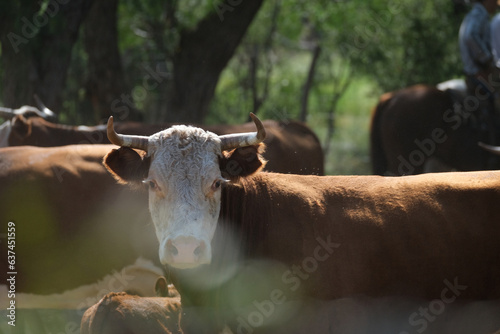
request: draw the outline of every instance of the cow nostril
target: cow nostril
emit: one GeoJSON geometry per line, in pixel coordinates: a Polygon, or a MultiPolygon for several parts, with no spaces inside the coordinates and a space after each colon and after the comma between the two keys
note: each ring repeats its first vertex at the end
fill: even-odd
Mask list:
{"type": "Polygon", "coordinates": [[[202,250],[199,245],[194,251],[194,255],[197,256],[201,255],[202,251],[202,250]]]}
{"type": "Polygon", "coordinates": [[[195,256],[201,256],[203,253],[205,249],[205,244],[204,242],[200,242],[202,243],[197,247],[195,248],[194,253],[195,256]]]}
{"type": "Polygon", "coordinates": [[[174,246],[172,242],[170,242],[167,244],[168,252],[174,256],[178,255],[178,249],[174,246]]]}

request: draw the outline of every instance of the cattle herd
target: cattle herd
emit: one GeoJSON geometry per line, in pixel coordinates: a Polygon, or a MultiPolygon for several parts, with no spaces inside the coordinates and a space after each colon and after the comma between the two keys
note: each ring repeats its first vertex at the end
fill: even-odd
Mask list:
{"type": "MultiPolygon", "coordinates": [[[[426,150],[446,152],[446,144],[460,132],[444,132],[447,128],[437,121],[424,137],[405,139],[383,129],[398,129],[398,106],[410,93],[403,91],[383,96],[374,111],[372,123],[372,153],[375,175],[369,176],[324,176],[324,156],[317,136],[303,123],[292,121],[262,121],[251,113],[252,122],[240,125],[194,126],[170,124],[152,125],[108,119],[107,125],[71,126],[54,123],[50,111],[27,107],[16,111],[0,110],[5,121],[0,127],[0,210],[1,232],[0,333],[8,333],[160,333],[500,333],[500,202],[500,170],[485,170],[420,174],[425,171],[417,153],[401,149],[407,139],[427,158],[426,150]]],[[[496,158],[500,149],[482,143],[476,151],[496,158]]],[[[421,95],[442,97],[442,92],[414,87],[421,95]]],[[[423,107],[416,104],[406,111],[410,116],[420,113],[423,107]]]]}

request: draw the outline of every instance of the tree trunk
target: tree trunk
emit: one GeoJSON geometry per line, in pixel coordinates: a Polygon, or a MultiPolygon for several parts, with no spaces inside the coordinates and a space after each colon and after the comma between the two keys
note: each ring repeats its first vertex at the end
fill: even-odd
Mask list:
{"type": "Polygon", "coordinates": [[[40,1],[24,0],[26,1],[3,1],[0,8],[0,20],[3,24],[0,30],[0,41],[2,46],[3,88],[3,101],[6,106],[13,107],[18,107],[25,104],[33,104],[33,94],[37,94],[48,107],[57,112],[61,109],[61,95],[65,86],[66,76],[71,57],[71,52],[78,35],[78,30],[87,12],[92,0],[74,0],[61,5],[56,1],[49,1],[44,11],[40,12],[40,1]]]}
{"type": "MultiPolygon", "coordinates": [[[[259,110],[268,97],[269,93],[269,85],[273,68],[272,62],[269,56],[270,51],[272,47],[274,38],[277,28],[278,17],[281,10],[281,1],[276,1],[269,22],[270,23],[268,32],[263,44],[261,45],[257,43],[252,43],[247,51],[250,55],[249,64],[249,81],[253,104],[252,112],[257,115],[259,110]],[[260,80],[258,78],[259,67],[263,67],[266,75],[260,80]],[[262,52],[262,58],[267,59],[267,65],[265,60],[261,66],[259,63],[259,58],[262,52]],[[259,80],[262,81],[262,87],[261,92],[259,95],[259,80]]],[[[251,122],[252,120],[249,115],[246,121],[251,122]]]]}
{"type": "Polygon", "coordinates": [[[127,88],[123,71],[122,63],[118,47],[117,14],[117,10],[118,0],[107,0],[105,1],[95,1],[92,6],[88,14],[83,27],[83,41],[86,52],[88,56],[88,63],[87,68],[88,72],[85,84],[86,96],[92,105],[93,109],[93,115],[87,115],[87,122],[96,123],[112,115],[119,120],[140,120],[140,115],[130,99],[130,105],[123,109],[122,98],[122,94],[126,94],[130,95],[130,89],[127,88]]]}
{"type": "Polygon", "coordinates": [[[185,30],[181,32],[179,47],[173,57],[173,80],[169,87],[167,103],[167,113],[162,121],[201,123],[207,114],[220,74],[230,60],[256,14],[264,0],[240,1],[223,2],[215,4],[215,13],[210,14],[199,23],[195,30],[185,30]]]}
{"type": "Polygon", "coordinates": [[[314,77],[316,69],[317,62],[319,58],[321,51],[321,47],[318,43],[313,49],[311,63],[310,65],[307,78],[302,90],[301,103],[300,122],[306,122],[307,118],[309,94],[312,87],[314,77]]]}
{"type": "Polygon", "coordinates": [[[331,102],[327,109],[327,132],[325,140],[323,147],[323,150],[325,157],[329,155],[330,149],[331,140],[334,134],[335,129],[336,117],[336,112],[339,100],[344,94],[351,82],[351,78],[349,66],[345,66],[347,67],[340,68],[338,72],[333,75],[333,84],[332,97],[331,102]]]}

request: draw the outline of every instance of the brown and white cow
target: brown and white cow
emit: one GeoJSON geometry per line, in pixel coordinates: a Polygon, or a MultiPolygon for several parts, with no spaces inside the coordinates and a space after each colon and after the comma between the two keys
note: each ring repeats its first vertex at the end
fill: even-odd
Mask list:
{"type": "MultiPolygon", "coordinates": [[[[302,123],[294,121],[280,121],[267,120],[264,124],[268,133],[265,143],[267,147],[263,157],[269,161],[266,170],[284,173],[324,175],[324,156],[319,140],[312,130],[302,123]]],[[[27,119],[19,115],[13,119],[8,131],[3,136],[5,138],[3,146],[9,146],[30,145],[46,147],[79,144],[108,144],[105,125],[89,126],[75,126],[63,125],[50,122],[40,117],[36,117],[27,119]]],[[[169,127],[174,124],[147,124],[135,122],[123,122],[116,124],[117,131],[127,134],[142,135],[150,135],[169,127]]],[[[204,129],[220,135],[253,131],[253,122],[239,125],[205,125],[199,126],[204,129]]],[[[0,146],[2,143],[0,132],[0,146]]]]}
{"type": "Polygon", "coordinates": [[[264,166],[259,154],[265,131],[260,121],[253,116],[258,132],[222,137],[195,127],[177,126],[148,137],[120,135],[114,132],[112,118],[107,125],[110,141],[122,147],[110,152],[103,161],[107,167],[121,182],[149,184],[149,207],[160,246],[159,253],[161,262],[169,267],[174,283],[181,294],[183,305],[204,305],[207,313],[183,316],[190,325],[199,323],[204,325],[187,331],[202,332],[208,322],[229,323],[233,329],[242,325],[243,314],[261,314],[252,318],[256,323],[268,313],[274,313],[285,300],[302,296],[329,299],[358,295],[377,296],[394,295],[433,299],[448,298],[449,291],[457,291],[463,299],[500,298],[500,210],[500,171],[433,174],[395,178],[376,176],[305,176],[270,173],[258,171],[264,166]],[[144,150],[140,155],[129,147],[144,150]]]}

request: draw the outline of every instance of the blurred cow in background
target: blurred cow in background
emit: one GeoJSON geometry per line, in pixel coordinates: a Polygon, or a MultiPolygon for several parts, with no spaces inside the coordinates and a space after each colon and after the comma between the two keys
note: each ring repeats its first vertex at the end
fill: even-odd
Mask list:
{"type": "Polygon", "coordinates": [[[489,119],[483,112],[476,110],[478,103],[476,98],[472,96],[465,97],[463,91],[444,86],[440,89],[434,86],[416,85],[396,91],[383,94],[373,112],[372,117],[370,137],[372,167],[374,174],[391,176],[455,170],[464,171],[495,169],[500,168],[500,160],[480,149],[477,145],[478,141],[493,143],[495,133],[500,125],[489,119]]]}
{"type": "Polygon", "coordinates": [[[0,147],[10,146],[10,138],[12,133],[14,121],[20,118],[24,119],[28,119],[32,117],[35,117],[47,120],[54,120],[58,117],[49,109],[35,96],[35,98],[41,108],[41,110],[35,107],[26,105],[20,108],[16,109],[0,107],[0,118],[2,118],[6,121],[0,125],[0,147]]]}
{"type": "MultiPolygon", "coordinates": [[[[264,122],[268,133],[265,143],[267,147],[263,157],[268,160],[267,170],[277,172],[299,174],[309,174],[324,175],[324,155],[318,138],[305,124],[294,121],[277,121],[269,120],[264,122]]],[[[4,141],[6,146],[32,145],[46,147],[79,144],[103,144],[110,143],[107,137],[105,125],[89,126],[71,126],[52,123],[40,117],[25,118],[21,115],[13,119],[8,138],[4,141]]],[[[135,122],[116,123],[117,131],[128,134],[137,135],[150,135],[173,125],[171,124],[147,124],[135,122]]],[[[201,125],[200,127],[208,131],[221,135],[232,133],[238,133],[251,131],[253,126],[252,122],[239,125],[201,125]]]]}

